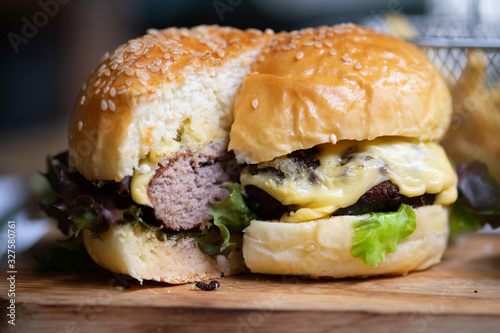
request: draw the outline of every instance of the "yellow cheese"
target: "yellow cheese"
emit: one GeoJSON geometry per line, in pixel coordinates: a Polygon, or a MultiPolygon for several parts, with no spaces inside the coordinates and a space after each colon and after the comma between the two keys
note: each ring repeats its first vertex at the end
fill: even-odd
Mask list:
{"type": "Polygon", "coordinates": [[[154,207],[149,197],[148,190],[149,184],[155,174],[159,161],[167,156],[171,156],[184,147],[178,142],[174,140],[169,143],[164,145],[161,150],[157,150],[149,153],[148,157],[140,160],[138,167],[134,169],[134,173],[131,182],[131,196],[134,201],[139,204],[151,207],[154,207]]]}
{"type": "Polygon", "coordinates": [[[149,161],[141,162],[139,168],[135,170],[132,178],[130,187],[131,189],[131,196],[134,201],[139,204],[148,206],[153,207],[152,203],[149,196],[148,191],[149,184],[155,173],[156,166],[150,165],[149,161]]]}
{"type": "Polygon", "coordinates": [[[328,216],[338,209],[355,204],[361,196],[371,188],[387,180],[398,186],[401,194],[410,197],[420,196],[426,193],[436,194],[435,204],[451,204],[456,200],[457,194],[456,186],[457,177],[442,147],[434,142],[423,142],[409,138],[393,137],[382,137],[374,140],[356,141],[341,141],[336,144],[324,144],[317,147],[319,152],[316,157],[321,164],[311,173],[297,165],[291,158],[281,157],[269,162],[265,162],[258,165],[259,172],[255,175],[247,168],[243,171],[240,179],[242,186],[254,185],[265,191],[285,205],[291,205],[297,210],[283,215],[281,222],[303,222],[328,216]],[[268,167],[279,169],[281,174],[268,169],[268,167]]]}

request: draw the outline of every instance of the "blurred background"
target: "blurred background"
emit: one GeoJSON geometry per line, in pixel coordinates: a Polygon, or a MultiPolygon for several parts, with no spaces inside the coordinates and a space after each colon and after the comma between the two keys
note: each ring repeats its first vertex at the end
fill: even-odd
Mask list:
{"type": "MultiPolygon", "coordinates": [[[[246,28],[273,29],[277,31],[344,22],[355,22],[409,38],[421,37],[429,31],[429,27],[440,27],[431,34],[439,37],[457,34],[466,38],[480,30],[484,34],[476,38],[498,37],[498,29],[484,30],[483,26],[499,27],[500,7],[497,0],[363,0],[186,0],[180,1],[160,0],[4,0],[0,4],[0,23],[2,31],[0,106],[0,218],[1,225],[28,202],[26,189],[38,186],[37,171],[43,170],[46,154],[56,154],[66,148],[66,127],[76,96],[91,70],[98,65],[102,55],[130,39],[144,34],[147,28],[163,28],[171,26],[192,26],[202,24],[215,24],[246,28]],[[457,26],[453,27],[441,22],[456,22],[457,26]],[[434,21],[424,21],[419,18],[430,18],[434,21]]],[[[458,162],[479,156],[486,159],[492,172],[500,178],[500,103],[498,97],[500,58],[497,49],[480,49],[476,53],[460,47],[457,52],[446,47],[425,49],[442,72],[457,96],[461,96],[455,106],[457,114],[452,125],[453,132],[445,142],[450,150],[455,149],[458,162]],[[476,109],[480,109],[484,131],[462,127],[474,120],[476,109]],[[473,86],[459,91],[456,85],[468,76],[473,86]],[[472,141],[470,133],[483,133],[472,141]],[[475,90],[478,84],[487,87],[479,92],[475,90]],[[468,139],[458,144],[460,135],[468,139]]]]}
{"type": "MultiPolygon", "coordinates": [[[[54,154],[65,148],[65,137],[66,125],[78,91],[92,69],[97,66],[102,55],[130,39],[144,34],[148,27],[161,28],[172,26],[192,26],[200,24],[215,24],[246,28],[252,27],[262,29],[271,28],[277,31],[349,21],[382,27],[380,23],[390,14],[446,16],[458,21],[467,19],[474,10],[469,0],[448,1],[414,0],[373,0],[369,1],[349,0],[189,0],[178,1],[166,0],[4,0],[1,4],[2,48],[1,59],[3,79],[0,83],[0,120],[0,174],[18,174],[29,175],[43,167],[46,154],[54,154]]],[[[478,9],[482,21],[491,21],[500,18],[500,8],[495,0],[479,1],[478,9]]]]}

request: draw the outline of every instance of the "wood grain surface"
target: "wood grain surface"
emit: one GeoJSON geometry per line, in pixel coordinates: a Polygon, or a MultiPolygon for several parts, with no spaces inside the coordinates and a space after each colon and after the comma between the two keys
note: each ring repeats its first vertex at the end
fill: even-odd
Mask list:
{"type": "Polygon", "coordinates": [[[127,277],[100,270],[94,273],[38,273],[34,271],[33,252],[37,253],[48,245],[43,244],[18,258],[16,280],[16,326],[7,323],[6,308],[9,303],[7,271],[2,272],[0,303],[1,307],[0,332],[63,332],[68,333],[101,332],[359,332],[500,332],[500,234],[472,234],[464,236],[453,246],[448,249],[441,263],[428,270],[401,277],[385,277],[365,279],[318,280],[289,276],[244,275],[219,279],[221,287],[213,291],[202,291],[193,284],[175,285],[147,282],[142,285],[127,277]],[[123,288],[128,283],[130,288],[123,288]]]}

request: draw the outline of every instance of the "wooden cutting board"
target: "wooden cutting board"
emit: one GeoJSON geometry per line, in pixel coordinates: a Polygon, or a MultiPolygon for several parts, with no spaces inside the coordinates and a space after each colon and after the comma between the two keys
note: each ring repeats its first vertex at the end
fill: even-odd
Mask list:
{"type": "MultiPolygon", "coordinates": [[[[16,316],[15,327],[7,323],[8,317],[3,313],[0,323],[2,332],[63,332],[67,333],[106,332],[307,332],[500,332],[500,234],[469,234],[447,251],[442,263],[426,271],[413,273],[403,277],[388,277],[367,279],[317,280],[286,276],[245,275],[219,279],[221,286],[214,291],[201,291],[192,284],[174,285],[146,282],[142,285],[131,280],[125,280],[131,287],[126,290],[119,281],[122,277],[103,270],[92,273],[36,273],[33,269],[35,265],[29,252],[18,257],[15,291],[16,316]]],[[[1,313],[5,312],[10,299],[7,294],[8,286],[4,270],[0,284],[1,313]]]]}

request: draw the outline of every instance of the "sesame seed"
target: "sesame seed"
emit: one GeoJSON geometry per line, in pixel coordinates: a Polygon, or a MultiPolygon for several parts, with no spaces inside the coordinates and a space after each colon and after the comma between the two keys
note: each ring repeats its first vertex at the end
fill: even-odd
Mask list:
{"type": "Polygon", "coordinates": [[[263,62],[265,60],[265,56],[263,55],[262,55],[258,57],[258,61],[261,62],[263,62]]]}
{"type": "Polygon", "coordinates": [[[161,73],[163,74],[167,71],[169,67],[168,64],[166,64],[162,66],[161,69],[161,73]]]}
{"type": "Polygon", "coordinates": [[[154,73],[155,73],[159,71],[160,71],[160,67],[158,66],[153,66],[149,69],[154,73]]]}
{"type": "Polygon", "coordinates": [[[147,33],[153,35],[159,35],[160,33],[160,31],[158,30],[153,28],[149,28],[148,30],[147,28],[147,33]]]}
{"type": "Polygon", "coordinates": [[[107,52],[102,56],[101,61],[107,60],[109,58],[110,54],[111,53],[107,52]]]}
{"type": "Polygon", "coordinates": [[[125,83],[128,87],[132,85],[133,82],[132,79],[127,79],[125,83]]]}
{"type": "Polygon", "coordinates": [[[101,82],[101,80],[99,77],[94,83],[94,88],[98,86],[101,82]]]}
{"type": "Polygon", "coordinates": [[[118,95],[122,95],[122,94],[126,93],[126,86],[122,86],[118,89],[117,93],[118,95]]]}
{"type": "Polygon", "coordinates": [[[154,65],[157,66],[159,66],[162,62],[163,61],[159,58],[158,58],[154,61],[154,65]]]}
{"type": "Polygon", "coordinates": [[[80,101],[80,105],[83,105],[85,102],[85,98],[86,100],[85,96],[82,96],[80,101]]]}
{"type": "Polygon", "coordinates": [[[118,66],[117,62],[116,64],[115,62],[111,67],[112,70],[116,70],[116,69],[118,66]]]}
{"type": "Polygon", "coordinates": [[[362,67],[361,63],[359,62],[353,67],[357,70],[360,70],[362,67]]]}
{"type": "Polygon", "coordinates": [[[334,49],[331,49],[330,51],[330,55],[336,55],[337,53],[338,52],[334,49]]]}
{"type": "Polygon", "coordinates": [[[104,71],[104,73],[106,76],[110,76],[110,71],[107,67],[104,71]]]}
{"type": "Polygon", "coordinates": [[[108,105],[106,101],[104,100],[102,100],[101,103],[101,109],[104,111],[106,111],[108,107],[108,105]]]}
{"type": "Polygon", "coordinates": [[[315,44],[315,42],[314,41],[310,41],[303,44],[305,46],[311,46],[315,44]]]}
{"type": "Polygon", "coordinates": [[[113,97],[116,95],[116,90],[113,86],[110,90],[110,96],[113,97]]]}
{"type": "Polygon", "coordinates": [[[163,57],[163,58],[168,59],[172,58],[170,57],[172,56],[168,53],[165,53],[163,57]]]}
{"type": "Polygon", "coordinates": [[[257,109],[259,105],[259,103],[257,99],[253,99],[252,101],[252,105],[253,109],[257,109]]]}
{"type": "Polygon", "coordinates": [[[315,245],[311,243],[311,244],[308,245],[305,249],[305,251],[310,252],[315,250],[316,249],[315,245]]]}
{"type": "Polygon", "coordinates": [[[337,138],[335,134],[330,134],[329,139],[332,144],[336,144],[337,142],[337,138]]]}
{"type": "Polygon", "coordinates": [[[296,59],[299,60],[303,58],[304,54],[303,52],[298,52],[296,55],[296,59]]]}
{"type": "Polygon", "coordinates": [[[116,107],[114,103],[110,100],[108,100],[107,105],[108,103],[108,107],[110,111],[115,111],[116,109],[116,107]]]}
{"type": "Polygon", "coordinates": [[[346,62],[350,62],[352,60],[349,56],[345,55],[343,57],[342,55],[342,60],[346,62]]]}
{"type": "Polygon", "coordinates": [[[325,43],[324,44],[328,47],[332,47],[332,43],[328,40],[327,40],[323,42],[325,43]]]}
{"type": "Polygon", "coordinates": [[[136,68],[141,69],[145,67],[146,65],[142,63],[137,63],[135,64],[136,68]]]}
{"type": "Polygon", "coordinates": [[[174,74],[170,72],[170,73],[167,74],[168,79],[172,81],[173,80],[175,79],[175,75],[174,74]]]}
{"type": "Polygon", "coordinates": [[[219,50],[218,49],[217,54],[220,58],[223,58],[225,55],[225,51],[223,50],[219,50]]]}
{"type": "Polygon", "coordinates": [[[315,42],[314,45],[316,48],[321,48],[322,47],[322,43],[320,42],[315,42]]]}
{"type": "Polygon", "coordinates": [[[83,128],[83,123],[84,122],[80,121],[78,123],[78,131],[81,132],[83,128]]]}
{"type": "Polygon", "coordinates": [[[268,27],[265,31],[265,34],[269,35],[273,35],[274,34],[274,30],[269,28],[268,27]]]}
{"type": "Polygon", "coordinates": [[[129,76],[135,75],[134,74],[134,70],[132,68],[128,67],[125,69],[125,74],[129,76]]]}
{"type": "Polygon", "coordinates": [[[180,54],[175,54],[173,58],[175,61],[179,59],[180,58],[180,54]]]}
{"type": "Polygon", "coordinates": [[[148,59],[152,57],[151,54],[147,53],[145,55],[148,59]]]}
{"type": "Polygon", "coordinates": [[[209,51],[208,50],[205,54],[200,57],[201,60],[205,60],[209,58],[211,56],[211,52],[209,51]]]}
{"type": "Polygon", "coordinates": [[[150,94],[148,97],[148,100],[151,101],[155,100],[159,97],[158,96],[156,93],[152,93],[154,94],[150,94]]]}

